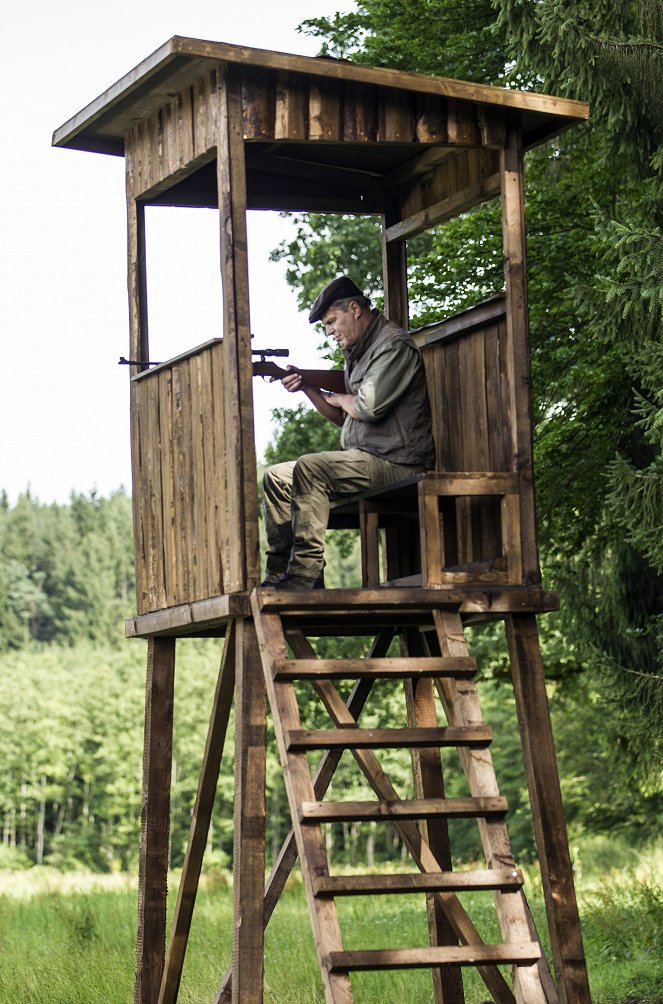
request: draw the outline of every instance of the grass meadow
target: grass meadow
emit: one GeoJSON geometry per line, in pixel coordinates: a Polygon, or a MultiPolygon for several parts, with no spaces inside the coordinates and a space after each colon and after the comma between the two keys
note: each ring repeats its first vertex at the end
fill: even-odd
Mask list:
{"type": "MultiPolygon", "coordinates": [[[[26,872],[0,872],[0,1004],[128,1004],[133,998],[136,882],[125,876],[63,875],[33,868],[26,872]]],[[[663,1004],[663,851],[662,847],[633,866],[579,881],[579,900],[594,1004],[663,1004]]],[[[265,1004],[322,1004],[323,1000],[301,882],[296,874],[291,880],[266,932],[265,1004]]],[[[184,1004],[212,1001],[230,959],[232,891],[227,873],[209,873],[201,882],[179,1000],[184,1004]]],[[[424,900],[416,896],[339,900],[345,947],[380,947],[424,944],[426,939],[424,900]]],[[[428,971],[353,975],[353,987],[358,1004],[425,1004],[433,999],[428,971]]],[[[474,894],[472,916],[485,940],[498,937],[489,893],[478,901],[474,894]]],[[[467,1004],[483,1004],[488,997],[482,982],[473,971],[465,972],[467,1004]]],[[[541,932],[545,927],[542,900],[535,879],[528,879],[527,894],[541,932]]]]}

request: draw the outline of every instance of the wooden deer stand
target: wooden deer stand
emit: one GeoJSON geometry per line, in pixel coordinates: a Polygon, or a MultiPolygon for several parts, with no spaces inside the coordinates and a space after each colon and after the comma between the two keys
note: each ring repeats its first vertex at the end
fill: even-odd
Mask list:
{"type": "Polygon", "coordinates": [[[464,1001],[461,968],[475,965],[495,1002],[583,1004],[590,1001],[535,616],[556,607],[556,596],[540,588],[533,489],[522,152],[588,116],[587,105],[559,98],[363,66],[175,37],[55,132],[55,145],[126,157],[132,377],[131,382],[133,490],[138,613],[127,623],[127,636],[148,639],[136,1003],[166,1004],[177,997],[230,708],[236,702],[233,962],[215,1001],[261,1002],[263,993],[263,931],[297,855],[300,859],[327,1002],[352,1002],[351,970],[430,967],[437,1004],[464,1001]],[[307,594],[255,589],[260,577],[247,257],[246,209],[381,214],[387,314],[407,326],[406,241],[496,195],[502,197],[505,293],[416,333],[429,377],[437,446],[437,471],[335,508],[332,524],[361,527],[363,588],[307,594]],[[149,370],[144,213],[146,205],[219,207],[224,336],[149,370]],[[522,878],[514,864],[476,692],[462,624],[477,617],[505,620],[554,964],[552,980],[521,890],[522,878]],[[177,903],[166,951],[166,887],[176,638],[224,635],[224,652],[177,903]],[[336,896],[415,892],[426,896],[430,944],[419,948],[345,951],[336,912],[336,896]],[[330,876],[321,833],[321,823],[340,820],[391,820],[417,867],[413,875],[330,876]],[[294,826],[264,890],[266,695],[271,705],[294,826]],[[356,724],[375,678],[403,678],[409,728],[366,730],[356,724]],[[484,871],[452,871],[447,822],[453,815],[476,816],[487,861],[484,871]],[[348,803],[322,800],[343,750],[350,749],[378,799],[348,803]],[[484,944],[456,893],[493,888],[503,944],[484,944]],[[380,767],[373,749],[396,745],[411,747],[415,798],[401,798],[380,767]],[[356,633],[375,637],[365,659],[318,660],[307,636],[356,633]],[[292,679],[310,680],[336,728],[302,729],[292,679]],[[457,746],[472,797],[445,798],[439,752],[457,746]],[[327,750],[314,779],[308,770],[308,749],[327,750]],[[332,680],[350,677],[357,682],[345,703],[332,680]],[[393,639],[400,643],[400,657],[386,655],[393,639]],[[512,988],[497,967],[510,965],[512,988]],[[448,724],[438,728],[439,706],[448,724]]]}

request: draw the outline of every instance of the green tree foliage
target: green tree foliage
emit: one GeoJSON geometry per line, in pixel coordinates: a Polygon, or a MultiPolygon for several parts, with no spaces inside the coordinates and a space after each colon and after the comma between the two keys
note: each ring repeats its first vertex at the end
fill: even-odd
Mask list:
{"type": "Polygon", "coordinates": [[[99,641],[119,640],[122,620],[133,612],[134,578],[131,503],[124,492],[118,491],[106,499],[95,495],[73,495],[69,506],[41,504],[28,493],[21,495],[12,509],[7,503],[0,508],[0,601],[0,651],[23,646],[31,641],[57,641],[68,645],[84,639],[99,641]]]}
{"type": "MultiPolygon", "coordinates": [[[[328,41],[329,51],[357,61],[559,93],[592,101],[591,120],[527,155],[526,185],[537,493],[541,547],[545,569],[562,595],[566,634],[576,653],[575,671],[589,670],[603,699],[601,706],[621,737],[612,752],[649,783],[656,783],[663,745],[663,578],[663,468],[661,464],[663,357],[661,350],[663,267],[661,156],[662,143],[663,37],[659,3],[591,3],[556,0],[495,0],[495,5],[453,0],[443,3],[366,0],[350,15],[307,22],[304,27],[328,41]],[[487,38],[494,40],[494,62],[485,58],[487,38]],[[457,34],[454,25],[474,26],[457,34]]],[[[464,307],[503,287],[500,210],[496,201],[453,221],[408,246],[412,327],[464,307]]],[[[378,221],[300,217],[296,239],[277,253],[290,263],[289,277],[307,303],[329,255],[337,272],[347,268],[358,282],[379,289],[378,221]]]]}

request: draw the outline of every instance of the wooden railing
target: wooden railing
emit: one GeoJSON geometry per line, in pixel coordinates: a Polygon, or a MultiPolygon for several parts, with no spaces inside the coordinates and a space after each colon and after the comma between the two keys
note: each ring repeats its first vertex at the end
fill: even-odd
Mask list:
{"type": "Polygon", "coordinates": [[[132,378],[132,456],[134,523],[138,613],[145,613],[224,594],[231,547],[227,526],[227,479],[222,342],[215,339],[149,371],[145,371],[132,378]]]}

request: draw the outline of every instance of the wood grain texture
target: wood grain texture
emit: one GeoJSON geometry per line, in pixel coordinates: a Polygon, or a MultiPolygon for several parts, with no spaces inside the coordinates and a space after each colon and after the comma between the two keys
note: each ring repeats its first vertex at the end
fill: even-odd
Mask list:
{"type": "Polygon", "coordinates": [[[164,966],[165,952],[167,881],[170,817],[170,795],[172,756],[174,672],[175,668],[175,639],[152,639],[148,644],[146,687],[139,869],[137,957],[134,991],[134,1004],[156,1004],[164,966]]]}
{"type": "Polygon", "coordinates": [[[561,1004],[590,1004],[591,1000],[575,892],[558,771],[536,623],[534,616],[509,616],[506,621],[512,676],[538,853],[540,864],[555,969],[561,1004]]]}
{"type": "Polygon", "coordinates": [[[223,571],[232,563],[227,511],[222,345],[218,339],[143,374],[139,380],[132,381],[133,441],[132,455],[137,562],[140,586],[138,615],[205,600],[228,591],[223,571]]]}
{"type": "Polygon", "coordinates": [[[157,1004],[176,1004],[182,973],[210,823],[234,692],[236,648],[235,642],[236,624],[232,624],[226,638],[215,692],[185,857],[179,884],[177,898],[171,924],[166,960],[157,1004]]]}

